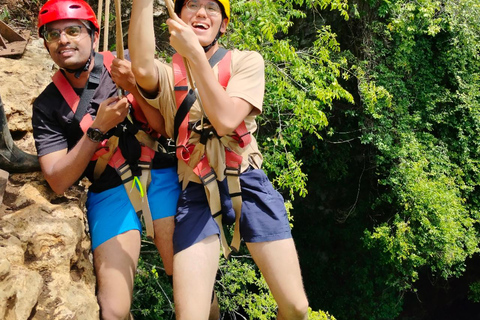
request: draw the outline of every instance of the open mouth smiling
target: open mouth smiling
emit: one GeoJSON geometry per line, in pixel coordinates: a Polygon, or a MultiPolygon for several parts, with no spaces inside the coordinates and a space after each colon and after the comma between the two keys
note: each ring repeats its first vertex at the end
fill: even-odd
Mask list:
{"type": "Polygon", "coordinates": [[[62,55],[63,54],[67,54],[75,51],[76,50],[75,48],[67,47],[65,48],[61,48],[63,49],[58,50],[58,53],[62,55]]]}
{"type": "Polygon", "coordinates": [[[209,29],[209,26],[208,25],[203,23],[195,22],[196,23],[192,23],[192,27],[198,29],[205,30],[209,29]]]}

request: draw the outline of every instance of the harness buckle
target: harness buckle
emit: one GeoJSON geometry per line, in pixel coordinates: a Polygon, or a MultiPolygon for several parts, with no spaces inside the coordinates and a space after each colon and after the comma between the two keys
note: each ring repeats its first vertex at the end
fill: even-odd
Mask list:
{"type": "Polygon", "coordinates": [[[216,180],[217,176],[213,168],[210,168],[210,171],[204,175],[198,175],[203,185],[206,185],[216,180]]]}
{"type": "Polygon", "coordinates": [[[241,139],[245,136],[250,135],[250,131],[246,131],[246,132],[240,135],[237,134],[237,136],[240,140],[241,139]]]}
{"type": "Polygon", "coordinates": [[[243,158],[228,147],[225,147],[225,166],[224,174],[227,176],[240,176],[241,172],[241,166],[243,158]]]}
{"type": "Polygon", "coordinates": [[[241,166],[236,167],[232,167],[226,166],[225,171],[224,169],[224,174],[227,176],[240,176],[241,172],[241,166]]]}

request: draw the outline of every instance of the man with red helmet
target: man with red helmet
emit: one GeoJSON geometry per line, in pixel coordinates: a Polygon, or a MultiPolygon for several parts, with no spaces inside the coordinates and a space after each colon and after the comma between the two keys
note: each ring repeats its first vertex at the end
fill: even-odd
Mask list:
{"type": "Polygon", "coordinates": [[[257,52],[236,50],[228,51],[220,47],[217,40],[226,30],[230,17],[230,0],[176,0],[175,13],[167,22],[170,34],[170,43],[177,52],[169,65],[154,59],[155,47],[153,20],[153,0],[133,0],[128,40],[132,62],[132,69],[142,94],[164,116],[166,133],[176,140],[179,178],[182,188],[175,217],[174,246],[174,298],[177,319],[197,320],[207,319],[209,298],[215,281],[221,246],[227,257],[231,249],[238,249],[242,237],[267,283],[278,305],[278,319],[307,319],[308,302],[303,286],[299,263],[282,196],[276,191],[261,168],[262,157],[253,134],[257,127],[255,117],[261,113],[265,86],[263,57],[257,52]],[[229,224],[235,220],[232,245],[227,245],[222,223],[229,224]]]}
{"type": "MultiPolygon", "coordinates": [[[[92,53],[95,43],[95,32],[98,32],[99,26],[95,15],[91,7],[83,1],[66,1],[49,1],[42,7],[38,17],[38,26],[39,36],[44,38],[48,49],[47,43],[53,42],[54,39],[49,40],[52,32],[47,33],[47,40],[44,36],[47,24],[57,21],[66,19],[70,20],[74,17],[81,22],[81,25],[77,25],[75,29],[69,29],[69,32],[79,32],[83,34],[90,34],[91,48],[84,48],[84,51],[73,57],[72,56],[66,57],[59,54],[51,54],[52,58],[57,65],[71,73],[75,73],[77,79],[82,72],[88,71],[91,63],[92,53]]],[[[56,37],[60,37],[60,33],[52,33],[56,37]]]]}
{"type": "MultiPolygon", "coordinates": [[[[131,183],[143,175],[140,165],[140,158],[147,154],[152,168],[149,172],[151,180],[147,193],[155,234],[154,241],[161,255],[167,275],[172,275],[173,251],[172,243],[173,217],[180,188],[176,178],[175,157],[166,153],[156,152],[138,141],[138,132],[146,129],[146,125],[138,121],[141,112],[149,119],[155,119],[151,127],[158,132],[163,132],[161,115],[146,103],[139,94],[128,61],[114,58],[111,53],[95,54],[95,49],[98,44],[99,26],[92,8],[83,0],[49,0],[40,10],[38,20],[38,30],[51,57],[61,70],[55,74],[52,82],[34,102],[32,119],[35,141],[40,164],[46,180],[55,192],[61,194],[83,177],[87,177],[92,183],[89,188],[86,206],[93,253],[94,267],[97,279],[97,294],[102,319],[129,319],[135,273],[140,251],[142,226],[124,186],[127,180],[120,176],[120,169],[131,173],[130,190],[141,185],[131,183]],[[117,96],[117,85],[135,96],[130,102],[117,96]],[[109,163],[104,168],[98,164],[105,158],[109,163]],[[132,108],[130,103],[140,105],[141,110],[132,108]],[[113,133],[118,140],[108,139],[113,133]],[[131,120],[125,120],[130,111],[131,120]],[[118,149],[112,142],[118,141],[118,149]]],[[[157,142],[148,136],[144,141],[157,142]]]]}

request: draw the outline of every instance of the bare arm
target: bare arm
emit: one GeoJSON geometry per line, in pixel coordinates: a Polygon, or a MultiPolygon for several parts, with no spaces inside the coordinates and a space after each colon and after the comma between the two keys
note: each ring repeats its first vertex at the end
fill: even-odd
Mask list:
{"type": "Polygon", "coordinates": [[[237,128],[240,123],[250,114],[253,109],[252,105],[246,101],[240,98],[230,97],[219,83],[210,66],[207,58],[195,34],[188,25],[176,16],[172,19],[168,19],[167,22],[171,35],[170,42],[177,52],[187,59],[197,88],[199,92],[205,113],[220,136],[230,133],[237,128]]]}
{"type": "Polygon", "coordinates": [[[132,65],[132,71],[139,86],[149,94],[156,94],[160,88],[158,88],[158,76],[154,61],[155,51],[155,42],[153,18],[153,0],[134,0],[132,7],[131,18],[129,28],[128,44],[132,65]]]}
{"type": "Polygon", "coordinates": [[[155,108],[149,105],[139,92],[135,82],[135,77],[132,72],[131,66],[131,62],[127,60],[122,60],[117,58],[112,61],[111,74],[112,78],[116,84],[127,91],[131,92],[140,107],[152,129],[161,134],[166,136],[164,120],[158,109],[155,108]]]}
{"type": "MultiPolygon", "coordinates": [[[[84,134],[77,144],[69,152],[65,149],[50,153],[39,158],[40,165],[45,178],[51,187],[56,193],[61,194],[72,185],[80,178],[90,161],[90,160],[97,148],[98,144],[93,142],[84,134]]],[[[107,132],[114,127],[124,119],[128,112],[128,102],[126,98],[120,100],[116,97],[112,97],[101,103],[96,118],[90,127],[97,128],[103,132],[107,132]]]]}

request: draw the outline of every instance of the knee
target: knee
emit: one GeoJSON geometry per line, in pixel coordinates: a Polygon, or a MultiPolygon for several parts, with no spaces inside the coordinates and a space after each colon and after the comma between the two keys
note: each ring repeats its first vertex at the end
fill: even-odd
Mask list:
{"type": "Polygon", "coordinates": [[[118,303],[112,299],[107,298],[103,298],[99,296],[98,301],[100,306],[101,320],[126,320],[130,319],[130,304],[127,305],[118,303]]]}
{"type": "Polygon", "coordinates": [[[278,319],[293,320],[306,320],[308,317],[308,301],[306,300],[302,300],[296,302],[281,310],[279,307],[278,315],[278,319]]]}

